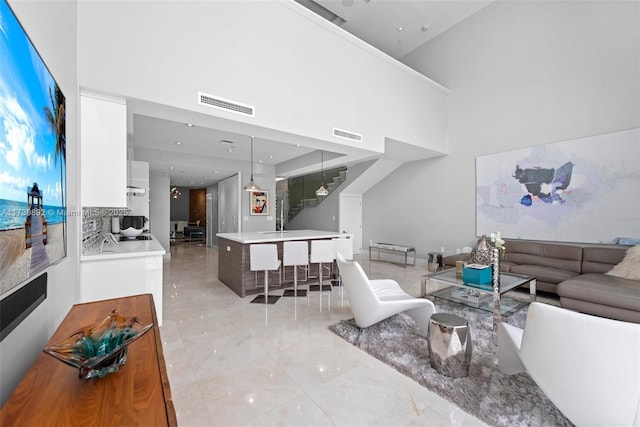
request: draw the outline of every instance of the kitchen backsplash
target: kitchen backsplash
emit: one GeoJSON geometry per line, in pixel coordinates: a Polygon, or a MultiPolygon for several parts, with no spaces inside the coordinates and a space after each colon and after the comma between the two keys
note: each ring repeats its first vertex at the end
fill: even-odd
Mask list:
{"type": "Polygon", "coordinates": [[[122,216],[128,214],[128,211],[121,208],[98,208],[86,207],[82,209],[83,214],[82,229],[82,251],[84,253],[99,244],[99,235],[104,232],[108,233],[111,232],[111,220],[112,216],[122,216]]]}

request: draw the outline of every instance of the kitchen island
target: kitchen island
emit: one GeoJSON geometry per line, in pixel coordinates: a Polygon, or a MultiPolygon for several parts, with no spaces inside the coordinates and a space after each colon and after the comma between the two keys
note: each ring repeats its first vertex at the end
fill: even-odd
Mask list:
{"type": "Polygon", "coordinates": [[[103,245],[102,253],[97,246],[80,255],[81,267],[80,302],[88,302],[147,293],[152,293],[159,326],[162,326],[163,312],[163,257],[165,250],[152,234],[147,234],[151,240],[133,240],[121,241],[117,244],[112,243],[103,245]]]}
{"type": "MultiPolygon", "coordinates": [[[[251,244],[262,243],[275,243],[278,247],[278,257],[282,260],[282,246],[284,241],[309,241],[319,239],[330,239],[339,237],[352,238],[352,234],[314,230],[286,230],[282,232],[274,231],[227,233],[218,233],[218,262],[219,268],[218,279],[237,294],[242,297],[253,294],[258,294],[264,291],[263,280],[260,276],[256,283],[255,274],[250,269],[249,248],[251,244]]],[[[277,289],[279,284],[279,272],[271,272],[269,278],[269,289],[277,289]]],[[[292,287],[292,272],[286,278],[283,270],[283,280],[281,288],[292,287]]],[[[313,277],[317,275],[317,266],[312,265],[310,273],[313,277]]],[[[305,283],[298,278],[299,282],[305,283]]]]}

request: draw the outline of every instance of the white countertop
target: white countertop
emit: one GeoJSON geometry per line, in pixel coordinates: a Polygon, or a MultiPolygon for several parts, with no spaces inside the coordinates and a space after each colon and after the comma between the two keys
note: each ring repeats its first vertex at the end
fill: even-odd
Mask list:
{"type": "Polygon", "coordinates": [[[153,240],[135,240],[121,241],[117,244],[111,243],[104,243],[103,252],[99,254],[99,245],[97,245],[89,251],[81,255],[80,261],[95,261],[115,259],[151,256],[161,256],[165,254],[165,250],[161,244],[156,240],[155,236],[149,234],[153,240]]]}
{"type": "Polygon", "coordinates": [[[234,241],[245,244],[252,243],[261,243],[282,241],[295,240],[301,240],[322,239],[338,237],[346,237],[351,238],[352,234],[314,230],[286,230],[282,232],[277,231],[242,232],[236,233],[218,233],[217,237],[234,241]]]}

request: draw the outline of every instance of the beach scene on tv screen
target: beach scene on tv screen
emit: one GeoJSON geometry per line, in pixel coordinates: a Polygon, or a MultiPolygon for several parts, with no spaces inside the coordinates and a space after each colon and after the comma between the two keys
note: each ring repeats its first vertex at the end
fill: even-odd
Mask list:
{"type": "Polygon", "coordinates": [[[66,256],[66,219],[65,200],[66,176],[65,97],[5,1],[0,1],[0,295],[12,290],[66,256]]]}

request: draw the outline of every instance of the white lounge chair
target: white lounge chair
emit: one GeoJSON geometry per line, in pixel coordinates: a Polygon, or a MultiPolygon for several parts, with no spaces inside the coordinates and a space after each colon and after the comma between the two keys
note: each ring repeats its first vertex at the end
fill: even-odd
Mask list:
{"type": "Polygon", "coordinates": [[[526,370],[539,387],[564,415],[577,426],[640,426],[640,324],[630,323],[593,316],[545,304],[534,302],[529,307],[524,330],[504,323],[499,323],[498,336],[499,369],[506,374],[514,374],[526,370]]]}
{"type": "Polygon", "coordinates": [[[403,291],[396,281],[388,279],[372,280],[368,279],[361,266],[355,261],[347,262],[339,251],[336,257],[340,274],[342,278],[344,289],[348,297],[356,324],[361,328],[365,328],[401,312],[405,312],[415,320],[422,333],[427,336],[430,317],[435,311],[435,306],[430,300],[413,297],[403,291]]]}

